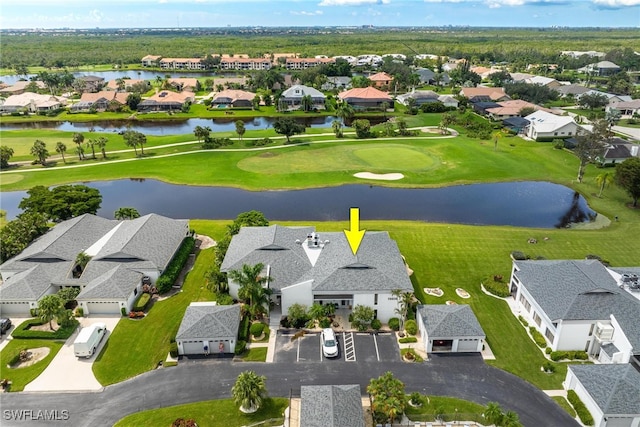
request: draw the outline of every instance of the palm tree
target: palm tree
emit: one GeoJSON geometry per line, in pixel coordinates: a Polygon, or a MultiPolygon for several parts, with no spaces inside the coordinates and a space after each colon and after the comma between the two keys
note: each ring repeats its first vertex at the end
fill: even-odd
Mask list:
{"type": "Polygon", "coordinates": [[[503,427],[518,427],[522,425],[519,421],[519,417],[517,413],[513,411],[509,410],[504,414],[502,418],[501,425],[503,427]]]}
{"type": "Polygon", "coordinates": [[[237,120],[235,123],[235,129],[237,134],[239,135],[241,141],[246,130],[244,122],[241,120],[237,120]]]}
{"type": "Polygon", "coordinates": [[[243,413],[252,413],[258,410],[267,394],[265,385],[266,377],[257,375],[254,371],[245,371],[240,373],[231,391],[235,402],[243,413]]]}
{"type": "Polygon", "coordinates": [[[501,423],[504,414],[503,413],[502,409],[498,403],[494,402],[489,402],[487,405],[485,410],[483,414],[485,420],[493,425],[497,425],[501,423]]]}
{"type": "Polygon", "coordinates": [[[309,309],[309,314],[312,319],[316,321],[320,321],[322,319],[326,317],[327,313],[325,306],[316,302],[314,302],[309,309]]]}
{"type": "Polygon", "coordinates": [[[46,147],[46,143],[41,140],[36,140],[31,148],[30,152],[38,161],[41,165],[46,166],[46,160],[49,155],[49,153],[46,147]]]}
{"type": "Polygon", "coordinates": [[[439,124],[439,128],[440,128],[442,134],[447,134],[448,132],[448,128],[451,124],[455,123],[455,117],[450,113],[446,113],[442,115],[441,120],[439,124]]]}
{"type": "Polygon", "coordinates": [[[124,220],[128,219],[129,220],[137,218],[141,217],[140,216],[139,212],[134,208],[130,207],[122,207],[117,209],[114,213],[114,218],[117,220],[124,220]]]}
{"type": "Polygon", "coordinates": [[[83,159],[84,155],[84,151],[81,146],[84,141],[84,137],[83,134],[79,133],[74,133],[72,139],[74,143],[78,146],[78,150],[77,150],[80,162],[83,159]]]}
{"type": "Polygon", "coordinates": [[[311,96],[309,95],[306,95],[302,96],[300,101],[302,110],[306,112],[310,111],[313,107],[313,101],[311,96]]]}
{"type": "Polygon", "coordinates": [[[341,138],[343,136],[342,127],[342,122],[341,122],[338,120],[334,120],[332,123],[332,128],[334,133],[337,138],[341,138]]]}
{"type": "Polygon", "coordinates": [[[78,267],[79,266],[82,272],[91,259],[91,256],[90,256],[84,252],[80,252],[77,256],[75,261],[78,267]]]}
{"type": "Polygon", "coordinates": [[[58,142],[56,143],[56,147],[55,149],[57,153],[61,154],[63,161],[63,163],[67,164],[64,156],[64,154],[67,150],[67,149],[66,145],[62,142],[58,142]]]}
{"type": "Polygon", "coordinates": [[[56,294],[51,294],[45,296],[39,300],[38,305],[38,311],[40,319],[44,322],[48,322],[49,324],[50,330],[54,331],[52,324],[52,320],[60,314],[64,308],[62,299],[56,294]]]}
{"type": "Polygon", "coordinates": [[[253,266],[246,264],[243,265],[241,270],[235,270],[229,271],[228,276],[232,281],[236,282],[239,286],[238,296],[244,300],[248,300],[250,309],[255,315],[260,312],[260,308],[251,308],[255,306],[263,306],[265,302],[268,298],[269,292],[262,286],[272,280],[270,276],[261,276],[261,272],[265,268],[261,262],[253,266]]]}
{"type": "Polygon", "coordinates": [[[499,139],[504,136],[502,128],[493,133],[494,149],[495,152],[497,150],[498,142],[499,139]]]}
{"type": "Polygon", "coordinates": [[[90,148],[92,152],[92,158],[96,160],[95,151],[96,140],[91,138],[92,139],[87,140],[86,145],[86,147],[90,148]]]}
{"type": "Polygon", "coordinates": [[[342,120],[342,121],[346,126],[346,121],[350,120],[355,116],[355,112],[352,106],[344,101],[339,103],[336,109],[336,116],[342,120]]]}
{"type": "Polygon", "coordinates": [[[381,104],[381,109],[383,113],[383,118],[386,122],[386,115],[387,111],[390,106],[389,102],[385,101],[384,100],[381,104]]]}
{"type": "Polygon", "coordinates": [[[403,330],[404,324],[406,320],[408,310],[413,300],[413,293],[409,292],[404,292],[400,289],[392,290],[392,294],[398,299],[398,308],[395,310],[397,314],[399,314],[401,319],[400,330],[403,330]]]}
{"type": "Polygon", "coordinates": [[[599,197],[601,197],[603,192],[604,188],[610,184],[614,181],[614,178],[613,173],[609,172],[603,172],[597,176],[595,180],[598,185],[599,185],[600,189],[598,196],[599,197]]]}
{"type": "Polygon", "coordinates": [[[106,153],[105,148],[108,141],[109,140],[105,137],[98,137],[96,141],[96,146],[100,149],[104,159],[106,159],[106,153]]]}

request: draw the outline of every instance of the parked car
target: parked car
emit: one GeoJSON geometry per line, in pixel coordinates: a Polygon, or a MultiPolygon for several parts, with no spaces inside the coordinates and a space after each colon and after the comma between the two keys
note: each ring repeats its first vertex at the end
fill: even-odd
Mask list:
{"type": "Polygon", "coordinates": [[[12,324],[10,319],[6,318],[2,318],[1,320],[0,318],[0,335],[5,333],[6,332],[11,328],[12,324]]]}
{"type": "Polygon", "coordinates": [[[321,336],[322,344],[322,352],[325,357],[336,357],[338,354],[338,343],[337,339],[333,330],[328,328],[322,330],[321,336]]]}
{"type": "Polygon", "coordinates": [[[82,357],[91,358],[95,353],[98,346],[106,334],[107,329],[105,323],[96,323],[82,329],[74,341],[74,354],[78,357],[82,357]]]}

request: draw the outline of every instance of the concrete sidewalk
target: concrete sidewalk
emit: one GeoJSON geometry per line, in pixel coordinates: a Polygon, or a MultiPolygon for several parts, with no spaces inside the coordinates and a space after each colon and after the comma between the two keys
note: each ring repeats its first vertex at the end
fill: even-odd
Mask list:
{"type": "Polygon", "coordinates": [[[106,343],[121,317],[88,317],[79,319],[82,328],[98,322],[106,323],[108,332],[97,349],[96,354],[89,359],[77,358],[74,354],[73,343],[79,332],[79,329],[68,339],[46,369],[33,381],[25,386],[24,392],[66,392],[89,391],[101,391],[103,387],[94,376],[92,369],[92,364],[106,343]]]}

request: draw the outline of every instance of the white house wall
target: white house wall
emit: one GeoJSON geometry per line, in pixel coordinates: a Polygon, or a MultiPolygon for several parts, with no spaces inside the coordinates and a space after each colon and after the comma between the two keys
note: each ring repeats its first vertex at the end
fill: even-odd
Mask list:
{"type": "Polygon", "coordinates": [[[395,311],[398,307],[398,298],[390,293],[367,293],[365,294],[354,294],[353,306],[362,305],[370,307],[377,311],[377,318],[383,323],[388,323],[389,319],[393,317],[400,317],[395,311]],[[376,294],[377,296],[377,303],[376,300],[376,294]]]}
{"type": "Polygon", "coordinates": [[[556,350],[556,344],[558,341],[558,334],[551,321],[546,314],[528,292],[526,288],[520,283],[515,281],[513,277],[510,283],[517,283],[517,287],[516,300],[519,314],[532,326],[534,326],[544,337],[547,327],[555,334],[554,343],[550,343],[550,347],[554,350],[556,350]],[[530,306],[529,312],[520,300],[521,295],[524,295],[530,306]],[[538,325],[534,318],[534,312],[540,317],[540,325],[538,325]]]}
{"type": "Polygon", "coordinates": [[[294,304],[301,304],[309,308],[313,303],[313,297],[312,288],[313,280],[307,281],[292,285],[285,288],[281,289],[281,300],[282,314],[287,314],[290,306],[294,304]]]}
{"type": "Polygon", "coordinates": [[[614,329],[613,339],[613,343],[619,350],[621,354],[614,354],[614,363],[629,363],[631,355],[633,348],[616,319],[612,314],[611,319],[611,324],[614,329]]]}
{"type": "MultiPolygon", "coordinates": [[[[596,321],[587,320],[582,321],[563,321],[558,324],[558,329],[555,344],[552,349],[561,351],[566,350],[579,350],[584,351],[587,342],[596,339],[592,336],[588,336],[591,326],[596,321]]],[[[544,330],[540,332],[544,334],[544,330]]]]}
{"type": "Polygon", "coordinates": [[[606,423],[603,416],[603,412],[587,392],[579,380],[568,369],[565,381],[566,390],[573,389],[589,411],[594,419],[594,427],[605,427],[606,423]]]}
{"type": "Polygon", "coordinates": [[[239,284],[231,279],[232,278],[228,278],[229,294],[235,299],[239,299],[238,293],[239,289],[239,284]]]}

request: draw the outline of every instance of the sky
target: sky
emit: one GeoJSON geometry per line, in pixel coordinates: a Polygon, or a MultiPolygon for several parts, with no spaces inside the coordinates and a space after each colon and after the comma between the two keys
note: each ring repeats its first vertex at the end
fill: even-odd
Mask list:
{"type": "Polygon", "coordinates": [[[544,27],[560,26],[573,27],[640,27],[640,0],[2,0],[0,8],[0,28],[141,28],[283,26],[441,26],[544,27]]]}

